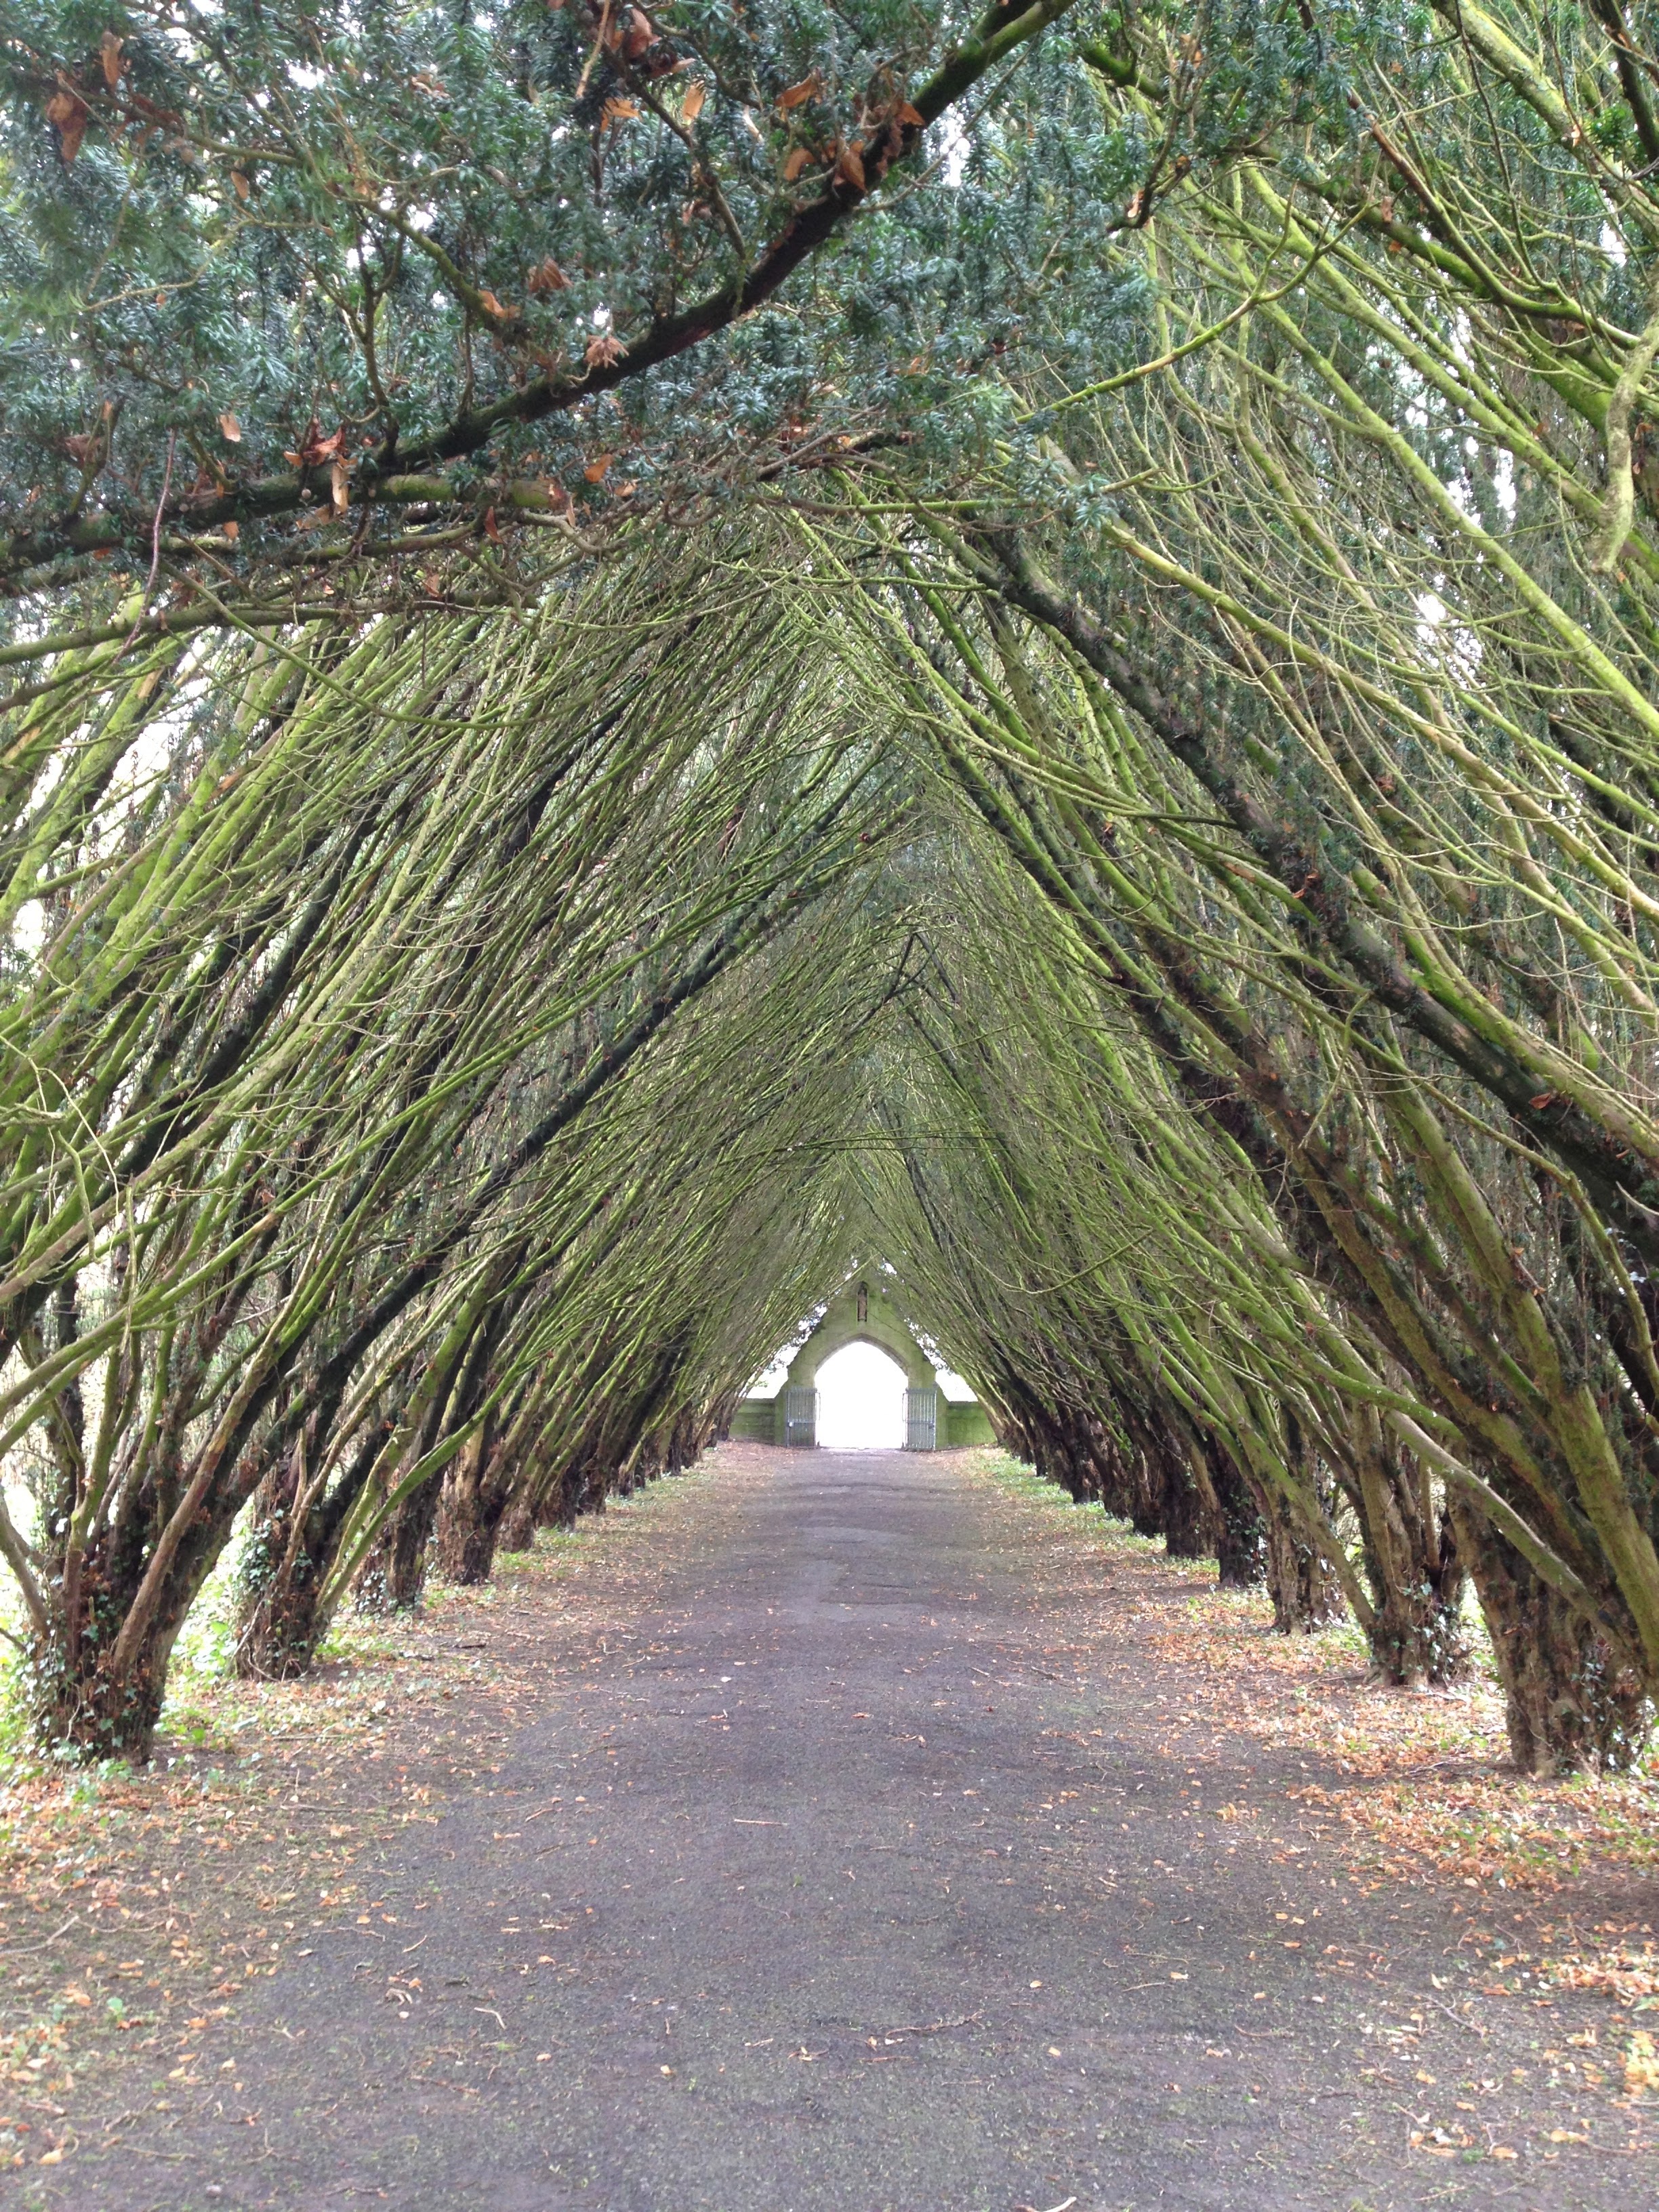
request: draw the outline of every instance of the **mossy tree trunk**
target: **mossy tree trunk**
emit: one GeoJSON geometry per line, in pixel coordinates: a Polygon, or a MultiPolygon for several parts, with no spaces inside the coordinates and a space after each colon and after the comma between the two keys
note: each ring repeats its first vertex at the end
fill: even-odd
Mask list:
{"type": "Polygon", "coordinates": [[[1454,1499],[1452,1510],[1460,1543],[1479,1594],[1505,1698],[1507,1730],[1512,1759],[1522,1772],[1547,1777],[1578,1771],[1622,1771],[1638,1759],[1652,1724],[1652,1706],[1638,1674],[1614,1660],[1607,1638],[1480,1514],[1454,1499]]]}

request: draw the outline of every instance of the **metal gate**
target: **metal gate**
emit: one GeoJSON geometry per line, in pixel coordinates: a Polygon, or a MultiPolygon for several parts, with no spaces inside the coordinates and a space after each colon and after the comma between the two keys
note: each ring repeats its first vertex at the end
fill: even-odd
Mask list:
{"type": "Polygon", "coordinates": [[[791,1386],[785,1392],[785,1443],[790,1446],[815,1446],[818,1401],[818,1392],[814,1389],[791,1386]]]}
{"type": "Polygon", "coordinates": [[[937,1447],[938,1392],[935,1387],[906,1389],[905,1395],[905,1449],[933,1451],[937,1447]]]}

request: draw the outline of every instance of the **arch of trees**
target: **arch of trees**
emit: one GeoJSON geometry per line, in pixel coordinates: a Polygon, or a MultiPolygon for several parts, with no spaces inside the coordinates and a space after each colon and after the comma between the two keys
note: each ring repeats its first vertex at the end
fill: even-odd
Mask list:
{"type": "Polygon", "coordinates": [[[242,1665],[301,1670],[340,1602],[408,1603],[431,1555],[453,1576],[699,1451],[777,1341],[860,1254],[887,1252],[1015,1449],[1234,1581],[1267,1579],[1285,1628],[1350,1610],[1390,1680],[1455,1677],[1471,1589],[1492,1636],[1517,1760],[1536,1771],[1636,1758],[1659,1685],[1659,43],[1639,7],[1260,5],[791,9],[763,26],[720,5],[419,9],[367,27],[332,8],[40,5],[7,32],[6,240],[0,848],[6,939],[0,1137],[0,1449],[29,1471],[33,1520],[0,1519],[41,1731],[89,1750],[143,1750],[179,1624],[240,1523],[242,1665]]]}

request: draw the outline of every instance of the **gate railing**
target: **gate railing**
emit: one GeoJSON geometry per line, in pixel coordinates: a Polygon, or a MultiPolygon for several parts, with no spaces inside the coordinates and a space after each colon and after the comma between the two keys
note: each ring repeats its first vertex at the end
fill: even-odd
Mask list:
{"type": "Polygon", "coordinates": [[[785,1390],[785,1443],[790,1446],[815,1446],[819,1393],[814,1389],[792,1386],[785,1390]]]}
{"type": "Polygon", "coordinates": [[[939,1393],[935,1387],[906,1389],[905,1395],[905,1449],[930,1451],[937,1449],[937,1434],[939,1393]]]}

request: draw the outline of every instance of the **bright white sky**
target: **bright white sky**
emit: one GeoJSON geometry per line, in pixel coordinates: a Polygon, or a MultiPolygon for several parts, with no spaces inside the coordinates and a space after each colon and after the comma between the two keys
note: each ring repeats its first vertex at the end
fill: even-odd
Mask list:
{"type": "Polygon", "coordinates": [[[899,1449],[903,1444],[905,1374],[898,1364],[870,1343],[857,1341],[846,1346],[823,1363],[817,1373],[819,1403],[816,1439],[820,1446],[846,1449],[899,1449]]]}

